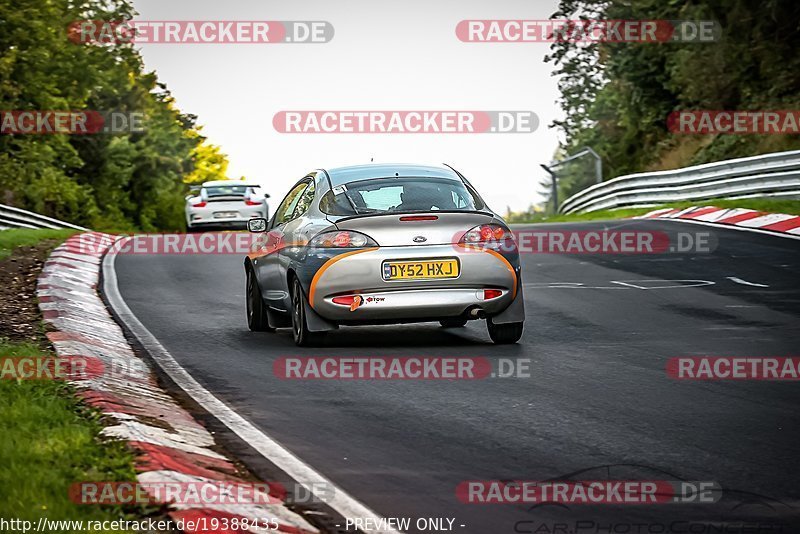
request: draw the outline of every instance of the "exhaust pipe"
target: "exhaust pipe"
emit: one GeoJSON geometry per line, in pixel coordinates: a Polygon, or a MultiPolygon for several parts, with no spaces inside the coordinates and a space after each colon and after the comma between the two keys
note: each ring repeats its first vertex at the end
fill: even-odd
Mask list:
{"type": "Polygon", "coordinates": [[[475,319],[483,318],[485,317],[485,313],[483,309],[479,307],[474,307],[469,310],[468,315],[470,318],[475,319]]]}

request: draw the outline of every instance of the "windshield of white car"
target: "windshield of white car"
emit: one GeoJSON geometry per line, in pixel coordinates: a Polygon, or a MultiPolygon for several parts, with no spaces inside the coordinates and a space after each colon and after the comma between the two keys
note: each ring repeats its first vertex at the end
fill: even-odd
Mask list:
{"type": "Polygon", "coordinates": [[[356,181],[336,186],[322,197],[319,208],[326,214],[348,216],[366,214],[374,214],[443,211],[474,211],[484,209],[483,203],[471,194],[461,180],[408,177],[390,177],[356,181]]]}

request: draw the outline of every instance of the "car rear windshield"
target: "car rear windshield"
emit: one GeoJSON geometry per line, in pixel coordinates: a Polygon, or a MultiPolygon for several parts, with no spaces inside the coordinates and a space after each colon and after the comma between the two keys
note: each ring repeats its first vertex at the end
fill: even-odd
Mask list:
{"type": "Polygon", "coordinates": [[[319,208],[326,214],[348,216],[366,214],[375,214],[401,212],[422,212],[442,210],[473,211],[483,209],[483,203],[469,191],[461,181],[450,179],[403,177],[390,177],[356,181],[336,186],[322,197],[319,208]]]}
{"type": "Polygon", "coordinates": [[[206,193],[209,198],[223,196],[244,196],[248,190],[248,186],[234,185],[229,186],[213,186],[204,188],[206,193]]]}

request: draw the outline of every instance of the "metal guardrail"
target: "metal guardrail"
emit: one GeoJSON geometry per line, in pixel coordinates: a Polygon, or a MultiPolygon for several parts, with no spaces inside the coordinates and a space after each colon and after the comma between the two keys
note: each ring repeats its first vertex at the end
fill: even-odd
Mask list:
{"type": "Polygon", "coordinates": [[[78,230],[87,231],[88,229],[83,227],[14,207],[0,204],[0,230],[15,228],[24,228],[39,229],[43,228],[58,229],[72,228],[78,230]]]}
{"type": "Polygon", "coordinates": [[[591,186],[568,198],[561,207],[560,212],[565,214],[628,207],[646,207],[671,202],[708,200],[714,198],[727,198],[731,199],[768,196],[790,198],[800,198],[800,150],[721,161],[674,170],[627,175],[591,186]]]}

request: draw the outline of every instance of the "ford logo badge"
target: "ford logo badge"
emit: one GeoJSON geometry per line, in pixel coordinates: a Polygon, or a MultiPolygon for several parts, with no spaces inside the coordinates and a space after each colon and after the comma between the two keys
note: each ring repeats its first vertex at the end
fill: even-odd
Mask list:
{"type": "Polygon", "coordinates": [[[423,236],[417,236],[413,238],[413,241],[416,243],[422,243],[428,241],[426,240],[428,239],[423,236]]]}

